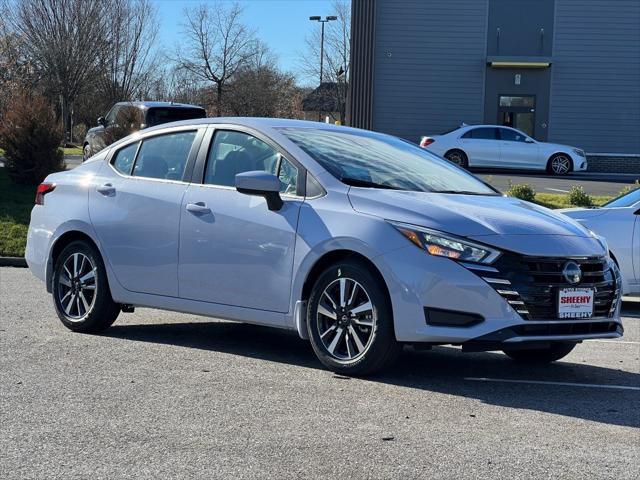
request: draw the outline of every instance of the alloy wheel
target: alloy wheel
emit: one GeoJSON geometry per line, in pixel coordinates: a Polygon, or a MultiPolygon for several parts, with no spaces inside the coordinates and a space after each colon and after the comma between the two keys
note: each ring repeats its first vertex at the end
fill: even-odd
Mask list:
{"type": "Polygon", "coordinates": [[[328,353],[337,360],[350,362],[360,357],[366,353],[372,343],[376,322],[376,312],[368,294],[361,284],[350,278],[339,278],[330,283],[323,292],[318,303],[316,319],[318,332],[323,345],[328,353]]]}
{"type": "Polygon", "coordinates": [[[96,267],[90,257],[80,252],[70,254],[63,264],[58,277],[58,297],[59,303],[67,318],[71,321],[78,321],[84,318],[92,309],[96,299],[97,286],[96,267]]]}
{"type": "Polygon", "coordinates": [[[446,158],[453,163],[459,166],[463,166],[464,165],[464,161],[461,153],[457,152],[453,152],[448,154],[446,158]]]}
{"type": "Polygon", "coordinates": [[[559,155],[553,158],[551,166],[553,173],[560,175],[566,174],[570,170],[571,166],[571,162],[569,158],[563,155],[559,155]]]}

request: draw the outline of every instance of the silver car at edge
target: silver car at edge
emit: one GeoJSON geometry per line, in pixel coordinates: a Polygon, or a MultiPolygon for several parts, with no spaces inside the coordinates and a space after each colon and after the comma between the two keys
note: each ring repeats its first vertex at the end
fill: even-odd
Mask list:
{"type": "Polygon", "coordinates": [[[321,362],[331,370],[353,376],[371,373],[391,363],[404,344],[459,345],[470,351],[502,350],[515,361],[550,362],[564,357],[583,339],[621,337],[623,330],[620,318],[620,276],[604,241],[573,220],[540,206],[504,196],[459,167],[401,139],[368,131],[294,120],[223,118],[185,121],[148,129],[119,141],[74,170],[50,175],[39,188],[29,230],[26,257],[32,272],[45,282],[61,322],[72,331],[94,332],[109,328],[121,311],[130,312],[138,305],[290,329],[309,341],[321,362]]]}

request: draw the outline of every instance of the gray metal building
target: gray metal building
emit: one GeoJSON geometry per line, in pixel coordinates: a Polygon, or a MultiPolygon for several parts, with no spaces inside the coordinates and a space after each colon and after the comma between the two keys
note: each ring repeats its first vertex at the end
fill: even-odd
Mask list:
{"type": "Polygon", "coordinates": [[[352,0],[352,58],[348,121],[351,125],[390,133],[416,142],[421,135],[441,133],[464,123],[498,123],[520,128],[540,140],[576,145],[591,153],[640,154],[640,0],[352,0]]]}

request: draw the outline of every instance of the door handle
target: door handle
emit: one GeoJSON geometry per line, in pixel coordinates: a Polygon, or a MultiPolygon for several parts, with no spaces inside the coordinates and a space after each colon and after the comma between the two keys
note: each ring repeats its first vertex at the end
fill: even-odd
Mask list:
{"type": "Polygon", "coordinates": [[[195,203],[188,203],[186,206],[186,210],[192,213],[197,214],[209,214],[211,213],[211,209],[207,207],[205,203],[203,202],[199,202],[195,203]]]}
{"type": "Polygon", "coordinates": [[[103,185],[98,187],[97,190],[100,194],[107,196],[111,196],[115,194],[116,190],[111,183],[107,183],[103,185]]]}

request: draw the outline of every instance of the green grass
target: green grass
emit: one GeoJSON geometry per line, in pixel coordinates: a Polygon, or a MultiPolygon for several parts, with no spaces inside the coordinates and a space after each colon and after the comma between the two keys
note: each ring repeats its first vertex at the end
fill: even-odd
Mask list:
{"type": "MultiPolygon", "coordinates": [[[[572,208],[576,206],[569,203],[569,195],[565,194],[535,193],[535,203],[552,209],[567,208],[572,208]]],[[[613,196],[592,196],[594,206],[599,206],[614,198],[613,196]]]]}
{"type": "Polygon", "coordinates": [[[80,147],[66,147],[62,148],[64,155],[82,155],[82,148],[80,147]]]}
{"type": "Polygon", "coordinates": [[[20,257],[24,256],[24,250],[26,245],[27,229],[29,223],[31,210],[34,204],[36,186],[31,186],[15,185],[11,183],[4,168],[0,168],[0,256],[16,256],[20,257]]]}

